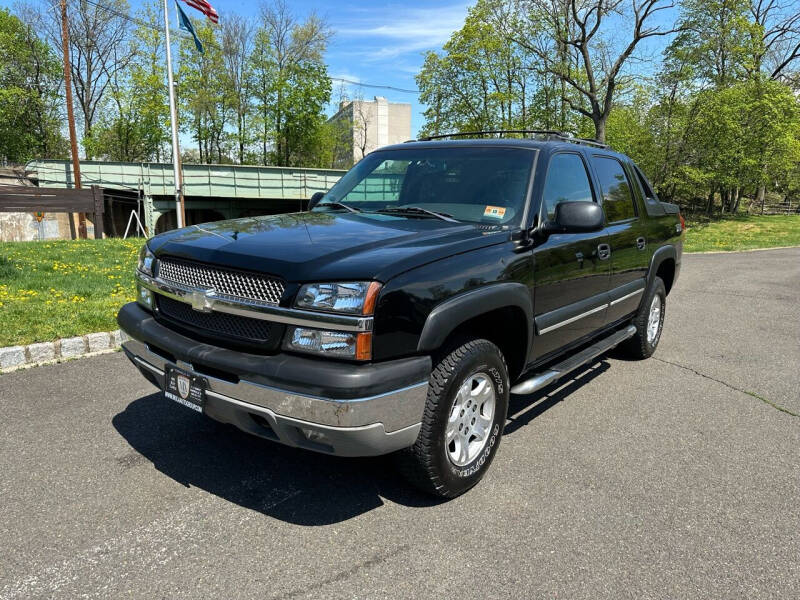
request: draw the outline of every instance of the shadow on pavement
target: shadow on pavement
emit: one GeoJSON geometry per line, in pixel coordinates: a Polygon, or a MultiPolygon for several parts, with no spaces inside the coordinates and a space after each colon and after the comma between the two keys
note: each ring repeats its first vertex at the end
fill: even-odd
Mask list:
{"type": "Polygon", "coordinates": [[[601,357],[561,380],[530,395],[524,396],[511,395],[509,404],[507,424],[504,430],[504,435],[511,435],[518,430],[549,409],[610,368],[610,364],[601,357]]]}
{"type": "MultiPolygon", "coordinates": [[[[389,458],[339,458],[288,447],[241,432],[235,427],[218,423],[166,399],[159,392],[136,400],[112,418],[112,424],[121,436],[159,471],[183,485],[197,487],[236,504],[291,523],[312,526],[341,522],[381,506],[384,498],[409,507],[434,506],[442,501],[411,488],[394,470],[389,458]]],[[[141,460],[119,461],[123,466],[141,464],[141,460]]]]}
{"type": "MultiPolygon", "coordinates": [[[[407,507],[426,507],[441,504],[441,500],[416,491],[397,473],[388,457],[352,459],[334,457],[288,447],[241,432],[232,426],[220,424],[166,399],[158,392],[133,401],[112,419],[113,426],[138,454],[150,461],[157,470],[185,486],[194,486],[238,505],[287,522],[308,526],[326,525],[347,520],[381,506],[384,498],[407,507]]],[[[583,371],[567,385],[551,392],[546,389],[529,396],[512,396],[505,434],[512,434],[583,385],[610,367],[601,361],[583,371]]],[[[139,455],[120,459],[121,466],[128,468],[142,464],[139,455]]]]}

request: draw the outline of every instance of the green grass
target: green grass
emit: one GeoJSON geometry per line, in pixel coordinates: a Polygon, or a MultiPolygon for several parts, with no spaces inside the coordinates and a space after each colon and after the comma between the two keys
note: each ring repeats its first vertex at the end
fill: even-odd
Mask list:
{"type": "Polygon", "coordinates": [[[800,215],[772,215],[768,216],[754,215],[743,215],[716,221],[688,223],[684,248],[685,252],[734,251],[789,246],[800,246],[800,215]]]}
{"type": "Polygon", "coordinates": [[[101,331],[109,331],[117,328],[115,317],[120,306],[134,299],[133,273],[141,240],[100,240],[37,242],[12,242],[0,243],[0,347],[44,341],[101,331]]]}

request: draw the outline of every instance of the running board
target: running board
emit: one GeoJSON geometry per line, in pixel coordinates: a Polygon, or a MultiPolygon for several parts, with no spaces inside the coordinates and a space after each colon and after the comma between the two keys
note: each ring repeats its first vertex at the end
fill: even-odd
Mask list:
{"type": "Polygon", "coordinates": [[[517,384],[511,388],[510,393],[522,395],[529,394],[541,389],[561,378],[600,355],[613,348],[622,342],[636,335],[636,328],[633,324],[628,327],[602,339],[578,353],[567,358],[561,362],[517,384]]]}

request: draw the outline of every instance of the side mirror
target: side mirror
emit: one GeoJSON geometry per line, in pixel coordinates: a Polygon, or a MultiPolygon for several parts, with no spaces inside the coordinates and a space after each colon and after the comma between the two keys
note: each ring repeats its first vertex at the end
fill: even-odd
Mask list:
{"type": "Polygon", "coordinates": [[[310,199],[308,203],[307,210],[312,210],[319,202],[324,196],[326,192],[318,191],[313,194],[310,199]]]}
{"type": "Polygon", "coordinates": [[[600,205],[590,201],[573,201],[571,202],[562,202],[556,205],[554,220],[543,223],[539,230],[545,236],[556,233],[585,233],[599,231],[603,229],[605,222],[604,214],[600,205]]]}

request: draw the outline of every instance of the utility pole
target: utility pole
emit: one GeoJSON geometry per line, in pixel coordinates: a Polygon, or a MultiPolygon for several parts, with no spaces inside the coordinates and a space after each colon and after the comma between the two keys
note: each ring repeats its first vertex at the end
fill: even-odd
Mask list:
{"type": "MultiPolygon", "coordinates": [[[[62,38],[64,69],[66,102],[74,176],[74,187],[81,190],[81,178],[78,154],[77,140],[74,117],[72,97],[71,72],[69,49],[69,38],[66,0],[60,0],[62,28],[62,38]]],[[[85,213],[78,213],[78,237],[82,239],[87,239],[86,220],[85,213]]]]}
{"type": "Polygon", "coordinates": [[[170,27],[168,13],[168,0],[163,0],[167,67],[172,138],[173,162],[173,170],[175,190],[176,216],[177,227],[180,228],[185,224],[179,147],[178,132],[177,111],[175,93],[175,86],[173,76],[171,52],[170,27]]]}

